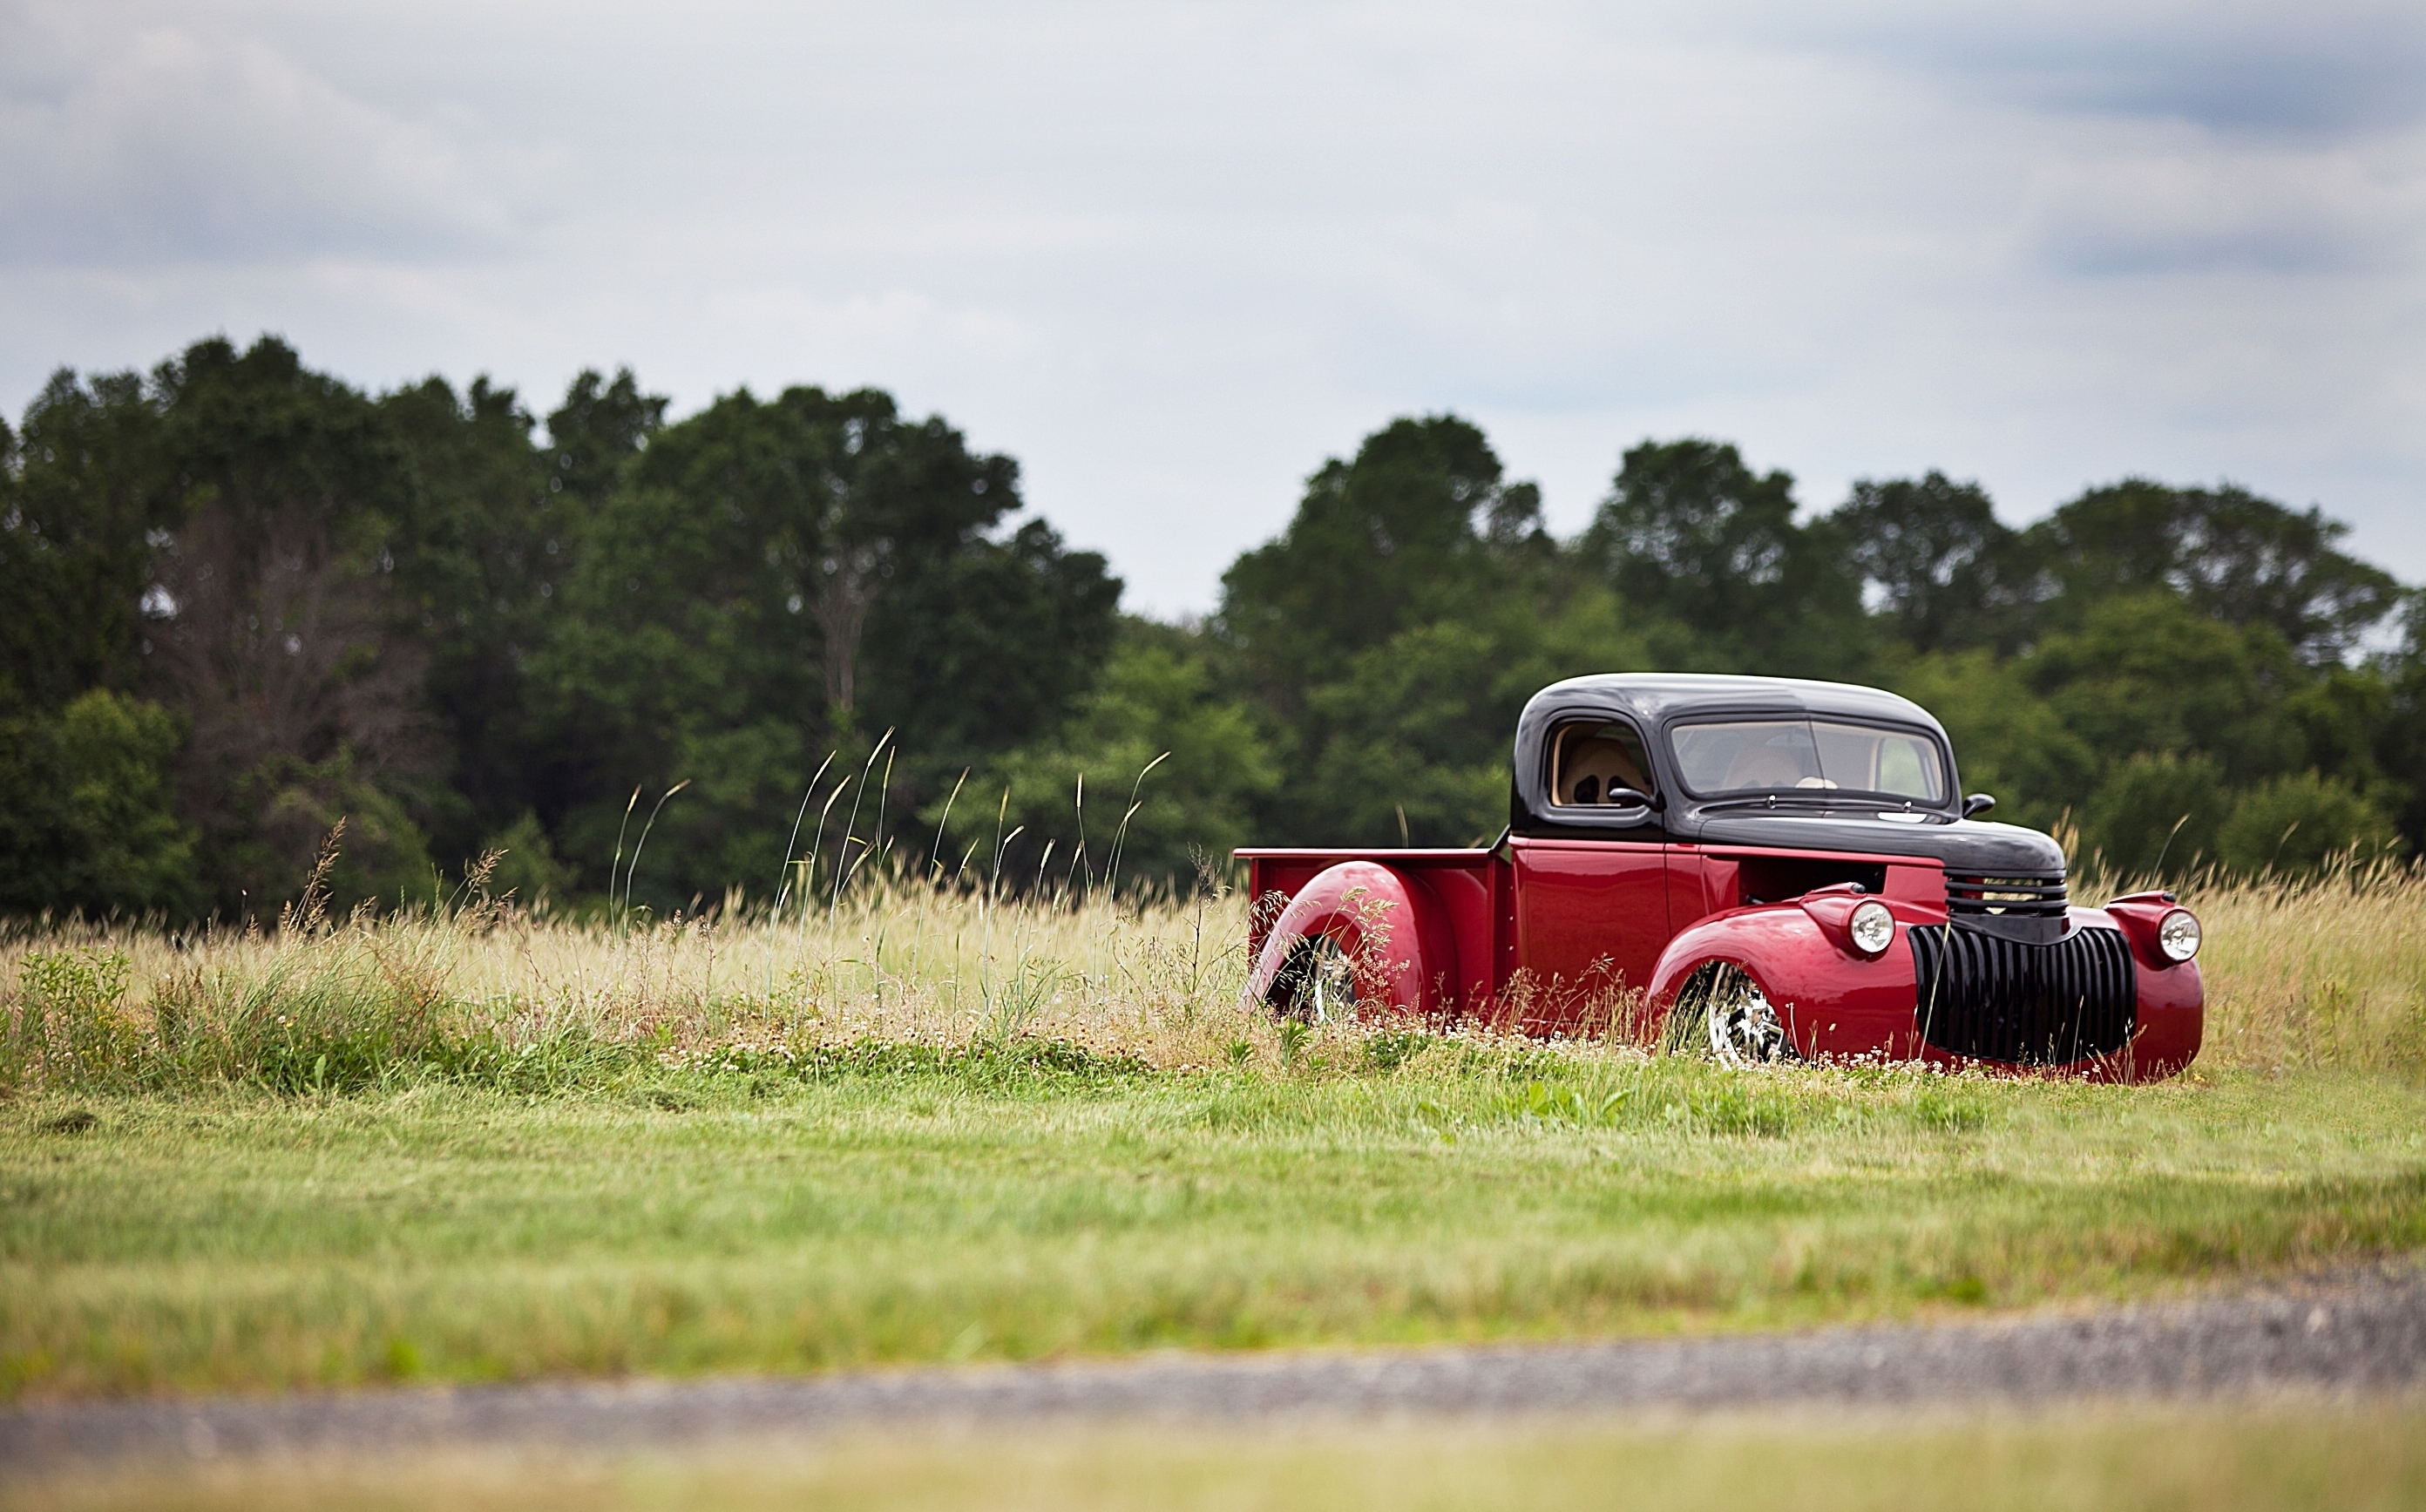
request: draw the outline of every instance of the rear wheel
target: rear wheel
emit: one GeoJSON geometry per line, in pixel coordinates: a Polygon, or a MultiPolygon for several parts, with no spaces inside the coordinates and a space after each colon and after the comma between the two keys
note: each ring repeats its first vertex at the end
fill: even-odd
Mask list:
{"type": "Polygon", "coordinates": [[[1275,975],[1267,1000],[1278,1016],[1316,1025],[1352,1021],[1356,1011],[1356,984],[1352,962],[1337,941],[1328,935],[1315,935],[1295,941],[1281,970],[1275,975]]]}

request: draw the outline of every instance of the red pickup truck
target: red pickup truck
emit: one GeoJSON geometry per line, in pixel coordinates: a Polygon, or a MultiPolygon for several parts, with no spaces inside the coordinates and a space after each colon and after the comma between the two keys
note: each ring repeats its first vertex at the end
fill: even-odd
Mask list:
{"type": "Polygon", "coordinates": [[[2175,1074],[2196,1055],[2204,1029],[2199,922],[2166,892],[2140,892],[2092,909],[2070,904],[2062,848],[2038,831],[1977,819],[1994,799],[1961,795],[1950,744],[1935,719],[1903,697],[1858,686],[1763,677],[1642,674],[1581,676],[1542,690],[1526,706],[1516,729],[1509,829],[1494,846],[1477,850],[1242,849],[1252,888],[1250,999],[1315,1020],[1375,1011],[1557,1033],[1629,1032],[1649,1042],[1706,1047],[1726,1061],[1865,1057],[2142,1081],[2175,1074]]]}

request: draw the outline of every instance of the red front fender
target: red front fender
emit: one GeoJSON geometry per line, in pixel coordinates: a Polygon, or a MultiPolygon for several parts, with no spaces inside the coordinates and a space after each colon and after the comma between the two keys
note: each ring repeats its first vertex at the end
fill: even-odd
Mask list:
{"type": "MultiPolygon", "coordinates": [[[[2148,1081],[2175,1074],[2195,1056],[2203,1032],[2203,987],[2195,964],[2173,965],[2135,943],[2133,974],[2136,1027],[2125,1051],[2063,1065],[2014,1065],[1960,1056],[1925,1042],[1916,1011],[1918,994],[1908,928],[1946,923],[1944,912],[1907,901],[1882,899],[1897,919],[1896,941],[1878,958],[1862,957],[1840,928],[1821,921],[1851,911],[1852,898],[1813,896],[1739,909],[1704,919],[1672,940],[1655,968],[1647,998],[1651,1028],[1658,1032],[1685,984],[1704,967],[1725,962],[1745,969],[1777,1011],[1790,1045],[1804,1058],[1874,1056],[1888,1060],[2076,1076],[2100,1081],[2148,1081]]],[[[2074,908],[2073,929],[2113,927],[2123,921],[2104,911],[2074,908]]]]}
{"type": "Polygon", "coordinates": [[[1244,997],[1253,1003],[1267,1002],[1274,982],[1299,940],[1326,937],[1337,943],[1356,970],[1358,999],[1383,1001],[1402,1012],[1440,1017],[1454,1009],[1449,984],[1457,980],[1454,938],[1445,906],[1421,878],[1369,861],[1346,861],[1319,872],[1299,890],[1272,923],[1245,988],[1244,997]]]}
{"type": "MultiPolygon", "coordinates": [[[[1884,1053],[1889,1060],[1916,1059],[1922,1049],[1914,1016],[1916,986],[1912,958],[1900,938],[1878,958],[1865,958],[1832,937],[1803,906],[1789,902],[1739,909],[1705,918],[1673,939],[1655,967],[1647,996],[1651,1028],[1658,1032],[1685,984],[1703,967],[1723,962],[1744,968],[1776,1009],[1796,1051],[1806,1057],[1884,1053]]],[[[1891,902],[1900,922],[1942,922],[1942,915],[1929,917],[1891,902]]]]}

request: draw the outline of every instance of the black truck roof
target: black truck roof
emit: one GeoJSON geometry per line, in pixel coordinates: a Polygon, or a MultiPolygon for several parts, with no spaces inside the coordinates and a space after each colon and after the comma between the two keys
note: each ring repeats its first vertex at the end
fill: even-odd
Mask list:
{"type": "Polygon", "coordinates": [[[1566,679],[1544,689],[1529,700],[1519,722],[1519,744],[1528,729],[1561,719],[1601,709],[1633,715],[1649,733],[1666,721],[1688,713],[1790,712],[1921,726],[1944,737],[1942,725],[1921,707],[1899,695],[1877,689],[1836,682],[1749,675],[1677,673],[1595,674],[1566,679]]]}
{"type": "Polygon", "coordinates": [[[1662,776],[1674,800],[1655,816],[1623,809],[1604,814],[1566,810],[1553,817],[1548,800],[1547,743],[1561,723],[1597,716],[1627,718],[1641,727],[1654,767],[1668,774],[1673,767],[1659,732],[1671,723],[1701,716],[1787,714],[1906,726],[1931,733],[1951,760],[1953,754],[1940,722],[1914,702],[1883,690],[1833,682],[1742,675],[1638,673],[1585,675],[1552,684],[1531,697],[1519,719],[1512,777],[1511,824],[1514,833],[1546,836],[1632,837],[1654,832],[1696,842],[1933,856],[1953,869],[1997,875],[2062,875],[2063,853],[2050,837],[2017,826],[1960,818],[1959,786],[1940,804],[1921,807],[1926,823],[1890,824],[1878,821],[1879,799],[1855,794],[1820,810],[1800,803],[1771,813],[1734,803],[1691,804],[1662,776]]]}

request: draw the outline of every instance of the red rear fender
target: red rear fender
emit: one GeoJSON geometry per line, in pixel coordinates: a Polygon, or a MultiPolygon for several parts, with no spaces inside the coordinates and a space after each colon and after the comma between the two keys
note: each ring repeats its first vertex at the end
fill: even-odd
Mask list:
{"type": "Polygon", "coordinates": [[[1359,1001],[1385,1002],[1399,1011],[1435,1017],[1453,1013],[1457,962],[1454,940],[1447,908],[1421,877],[1369,861],[1346,861],[1327,868],[1305,884],[1272,921],[1244,991],[1249,1002],[1267,1002],[1275,981],[1300,941],[1320,937],[1335,941],[1354,967],[1359,1001]]]}

